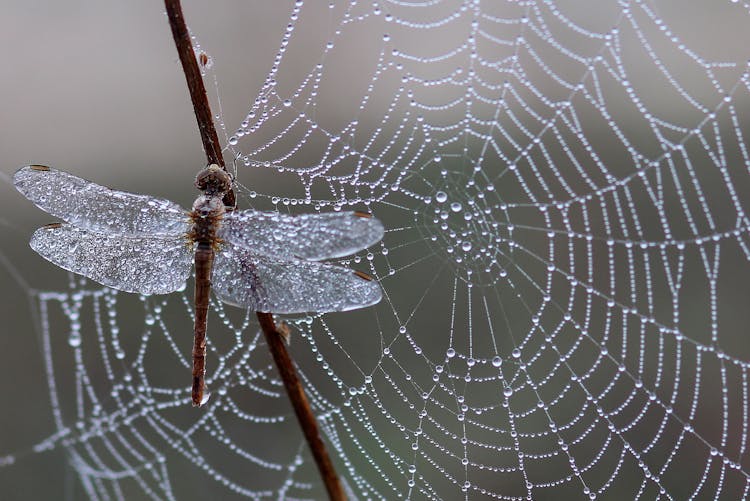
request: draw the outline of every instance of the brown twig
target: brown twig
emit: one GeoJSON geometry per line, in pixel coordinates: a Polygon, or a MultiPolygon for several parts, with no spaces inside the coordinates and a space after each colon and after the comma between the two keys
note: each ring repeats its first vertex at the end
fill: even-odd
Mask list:
{"type": "Polygon", "coordinates": [[[307,440],[331,500],[346,500],[339,478],[332,462],[327,452],[325,444],[321,438],[316,419],[312,411],[302,385],[297,375],[292,361],[286,347],[284,338],[275,325],[272,314],[258,312],[257,316],[269,347],[281,376],[303,432],[307,440]]]}
{"type": "MultiPolygon", "coordinates": [[[[214,124],[211,110],[200,69],[198,65],[189,32],[186,25],[179,0],[165,0],[166,9],[172,33],[186,79],[208,164],[219,164],[226,172],[226,165],[222,154],[222,150],[214,124]]],[[[230,208],[234,208],[236,204],[235,190],[231,190],[224,198],[224,205],[230,208]]]]}
{"type": "MultiPolygon", "coordinates": [[[[338,501],[346,499],[341,483],[320,434],[316,420],[285,344],[283,335],[275,325],[272,314],[258,312],[257,316],[264,335],[306,439],[310,447],[323,480],[330,499],[338,501]]],[[[209,102],[184,18],[179,0],[164,0],[172,32],[186,78],[205,152],[209,164],[215,163],[226,169],[221,148],[213,121],[209,102]]],[[[235,195],[233,190],[223,200],[228,207],[234,207],[235,195]]]]}

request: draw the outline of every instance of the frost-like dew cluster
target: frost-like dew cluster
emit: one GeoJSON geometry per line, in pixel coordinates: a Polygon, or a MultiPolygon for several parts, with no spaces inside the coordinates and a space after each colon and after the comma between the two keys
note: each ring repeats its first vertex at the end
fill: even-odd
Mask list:
{"type": "MultiPolygon", "coordinates": [[[[747,141],[750,85],[747,60],[749,5],[742,2],[591,1],[295,2],[263,89],[237,124],[224,119],[228,145],[239,160],[239,179],[261,192],[243,190],[241,202],[270,203],[283,212],[368,208],[387,228],[383,243],[345,262],[374,276],[382,286],[385,299],[375,307],[351,313],[289,318],[293,351],[312,402],[351,496],[366,499],[738,499],[749,496],[748,429],[750,346],[746,338],[750,181],[747,141]],[[290,194],[256,188],[257,172],[266,168],[299,178],[300,190],[290,194]]],[[[322,490],[273,370],[249,319],[219,304],[210,331],[208,385],[212,395],[204,412],[187,414],[188,389],[182,385],[189,358],[181,329],[189,329],[190,303],[183,295],[127,306],[125,295],[75,288],[71,293],[39,295],[53,409],[60,432],[45,445],[63,444],[91,499],[128,497],[179,498],[177,485],[195,476],[214,497],[235,493],[254,498],[322,498],[322,490]],[[69,319],[71,346],[52,346],[59,338],[48,318],[69,319]],[[66,382],[77,390],[63,398],[56,388],[66,382]],[[67,358],[67,372],[52,362],[67,358]],[[84,326],[93,333],[81,343],[84,326]]]]}
{"type": "Polygon", "coordinates": [[[382,294],[379,284],[367,276],[360,276],[348,268],[322,263],[299,260],[280,261],[261,255],[254,254],[242,249],[236,248],[231,251],[220,251],[216,257],[211,280],[214,292],[224,302],[256,311],[282,314],[312,312],[322,313],[347,311],[373,305],[381,300],[382,294]]]}
{"type": "Polygon", "coordinates": [[[311,260],[319,260],[343,257],[375,244],[382,239],[384,230],[382,224],[377,220],[366,215],[349,212],[329,212],[313,214],[301,214],[293,217],[277,212],[250,211],[230,212],[223,216],[218,234],[219,238],[236,247],[242,247],[256,254],[260,254],[282,258],[291,258],[311,260]]]}
{"type": "Polygon", "coordinates": [[[89,231],[67,224],[56,223],[39,228],[32,236],[29,246],[43,257],[61,268],[83,275],[97,282],[119,290],[147,294],[164,294],[183,289],[190,273],[193,257],[192,249],[187,245],[184,235],[157,237],[132,237],[89,231]]]}
{"type": "Polygon", "coordinates": [[[190,223],[184,210],[171,201],[150,196],[114,190],[83,179],[63,171],[44,166],[33,165],[23,167],[16,172],[13,179],[16,189],[40,208],[49,214],[81,228],[94,231],[132,236],[140,236],[158,234],[175,236],[186,233],[190,223]]]}

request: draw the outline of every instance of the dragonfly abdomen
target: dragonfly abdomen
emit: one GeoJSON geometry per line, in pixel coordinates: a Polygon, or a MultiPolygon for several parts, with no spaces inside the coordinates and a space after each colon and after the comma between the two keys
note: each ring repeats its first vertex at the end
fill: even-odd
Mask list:
{"type": "Polygon", "coordinates": [[[195,250],[195,291],[194,295],[195,309],[194,332],[194,344],[192,352],[193,362],[192,402],[194,406],[202,405],[204,398],[203,394],[205,385],[204,380],[205,372],[207,317],[209,306],[209,298],[211,286],[210,279],[214,256],[214,250],[208,242],[199,242],[195,250]]]}
{"type": "Polygon", "coordinates": [[[217,236],[218,226],[224,212],[224,206],[219,196],[201,195],[194,203],[193,210],[190,214],[193,226],[187,237],[194,243],[195,255],[195,286],[194,299],[195,307],[193,361],[192,403],[195,407],[204,404],[206,343],[207,319],[211,286],[211,276],[215,252],[220,244],[217,236]]]}

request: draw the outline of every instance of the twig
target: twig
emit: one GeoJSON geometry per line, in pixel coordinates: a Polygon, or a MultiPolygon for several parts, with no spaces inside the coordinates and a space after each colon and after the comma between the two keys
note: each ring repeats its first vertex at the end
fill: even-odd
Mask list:
{"type": "MultiPolygon", "coordinates": [[[[331,500],[340,501],[346,500],[341,483],[320,434],[316,420],[285,344],[283,334],[275,325],[272,314],[257,312],[258,320],[301,427],[310,448],[331,500]]],[[[184,20],[179,0],[164,0],[172,32],[185,75],[208,162],[217,164],[226,170],[221,148],[213,121],[209,103],[188,30],[184,20]]],[[[235,194],[233,189],[223,200],[228,207],[235,207],[235,194]]]]}
{"type": "Polygon", "coordinates": [[[281,376],[303,432],[307,440],[331,500],[346,500],[340,481],[326,449],[325,443],[321,439],[316,420],[285,344],[284,338],[275,325],[271,314],[258,312],[257,316],[269,347],[281,376]]]}
{"type": "MultiPolygon", "coordinates": [[[[226,167],[217,133],[214,125],[210,106],[200,70],[195,55],[189,32],[186,25],[179,0],[165,0],[165,4],[170,26],[186,79],[208,164],[219,164],[226,172],[226,167]]],[[[224,205],[230,208],[234,208],[236,204],[236,197],[233,189],[224,198],[224,205]]]]}

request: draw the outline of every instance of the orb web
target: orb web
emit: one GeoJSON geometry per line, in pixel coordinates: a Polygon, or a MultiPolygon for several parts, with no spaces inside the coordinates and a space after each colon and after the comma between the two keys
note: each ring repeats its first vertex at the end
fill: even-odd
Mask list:
{"type": "MultiPolygon", "coordinates": [[[[293,213],[365,208],[382,220],[387,230],[383,242],[340,263],[367,271],[381,283],[385,298],[378,306],[357,312],[284,318],[292,330],[292,351],[350,496],[375,499],[686,498],[740,498],[748,495],[748,344],[741,333],[748,268],[748,155],[746,141],[750,78],[739,31],[727,41],[716,27],[731,18],[747,20],[750,9],[743,2],[722,2],[682,17],[679,2],[614,1],[610,2],[365,2],[295,3],[261,91],[235,121],[225,103],[221,118],[228,150],[235,156],[241,203],[293,213]],[[255,182],[265,171],[294,180],[293,186],[264,189],[255,182]]],[[[210,491],[257,498],[317,498],[322,491],[252,317],[213,303],[208,384],[213,393],[204,413],[186,415],[188,355],[174,336],[192,315],[187,295],[139,299],[74,283],[69,291],[37,294],[53,410],[59,431],[38,448],[64,446],[90,498],[124,498],[131,492],[157,499],[178,498],[177,471],[199,476],[210,491]],[[53,314],[68,321],[67,347],[50,327],[53,314]],[[55,388],[67,382],[76,388],[75,399],[63,400],[55,388]],[[134,316],[143,322],[125,336],[119,324],[134,316]]],[[[222,63],[218,53],[207,73],[222,63]]]]}

